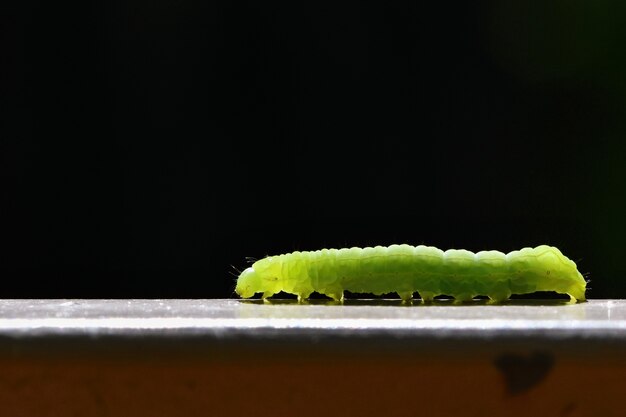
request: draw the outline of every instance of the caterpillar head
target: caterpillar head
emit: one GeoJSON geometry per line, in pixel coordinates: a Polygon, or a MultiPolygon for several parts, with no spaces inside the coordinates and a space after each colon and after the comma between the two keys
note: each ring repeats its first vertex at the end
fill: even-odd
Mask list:
{"type": "Polygon", "coordinates": [[[235,290],[237,294],[243,298],[248,298],[252,297],[255,293],[259,291],[260,285],[260,280],[259,276],[256,272],[253,267],[249,267],[242,272],[238,278],[235,290]]]}
{"type": "Polygon", "coordinates": [[[235,290],[237,294],[243,298],[249,298],[258,292],[271,293],[280,291],[280,288],[275,288],[278,284],[280,273],[280,268],[281,264],[274,259],[276,257],[268,257],[255,262],[252,266],[244,270],[238,278],[235,290]]]}

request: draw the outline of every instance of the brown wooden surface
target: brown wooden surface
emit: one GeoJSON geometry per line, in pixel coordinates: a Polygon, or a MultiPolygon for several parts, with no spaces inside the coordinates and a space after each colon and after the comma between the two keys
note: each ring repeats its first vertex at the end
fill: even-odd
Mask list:
{"type": "Polygon", "coordinates": [[[278,358],[249,356],[235,360],[210,361],[179,358],[162,358],[158,360],[117,359],[95,360],[81,359],[49,360],[40,358],[2,359],[0,363],[0,408],[3,416],[327,416],[428,416],[451,415],[475,416],[490,415],[525,416],[625,416],[626,367],[623,362],[598,360],[582,361],[556,358],[554,364],[543,376],[533,369],[532,354],[525,357],[528,369],[518,369],[516,378],[526,379],[528,387],[512,393],[504,373],[490,360],[443,360],[385,356],[336,360],[330,357],[278,358]]]}

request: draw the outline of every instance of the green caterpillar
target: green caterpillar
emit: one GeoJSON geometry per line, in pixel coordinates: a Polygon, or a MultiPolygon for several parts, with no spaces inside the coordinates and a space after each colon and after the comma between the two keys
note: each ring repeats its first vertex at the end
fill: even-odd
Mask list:
{"type": "Polygon", "coordinates": [[[414,292],[418,292],[424,301],[428,301],[439,295],[451,296],[460,301],[468,301],[479,295],[487,296],[494,301],[504,301],[514,294],[525,294],[537,291],[552,291],[569,295],[572,300],[585,301],[586,282],[573,261],[564,256],[557,248],[544,245],[533,248],[525,248],[505,254],[498,251],[482,251],[475,254],[469,251],[452,249],[445,251],[429,246],[403,245],[380,246],[360,248],[328,249],[271,256],[257,261],[238,276],[235,292],[243,298],[248,298],[261,291],[264,299],[281,291],[297,295],[299,300],[306,299],[314,291],[337,300],[342,300],[344,291],[380,295],[394,291],[405,301],[412,299],[414,292]]]}

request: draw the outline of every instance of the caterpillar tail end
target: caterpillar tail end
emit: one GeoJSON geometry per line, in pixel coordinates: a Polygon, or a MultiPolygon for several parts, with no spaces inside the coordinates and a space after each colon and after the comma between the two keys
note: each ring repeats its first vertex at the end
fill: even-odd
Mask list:
{"type": "Polygon", "coordinates": [[[570,289],[567,293],[570,297],[570,302],[573,303],[580,302],[584,302],[586,301],[585,288],[581,288],[583,289],[570,289]]]}
{"type": "Polygon", "coordinates": [[[586,302],[586,292],[587,282],[581,274],[577,272],[577,277],[574,283],[573,282],[565,292],[570,296],[570,302],[586,302]]]}

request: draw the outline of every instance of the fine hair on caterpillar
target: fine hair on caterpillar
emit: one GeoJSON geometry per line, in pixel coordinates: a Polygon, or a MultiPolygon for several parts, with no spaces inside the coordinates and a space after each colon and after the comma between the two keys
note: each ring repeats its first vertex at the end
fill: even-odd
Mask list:
{"type": "Polygon", "coordinates": [[[475,253],[461,249],[451,249],[444,251],[431,246],[402,244],[385,247],[380,246],[363,248],[323,249],[316,251],[301,251],[262,258],[241,272],[237,280],[235,291],[242,298],[249,298],[260,292],[264,299],[280,292],[297,295],[300,300],[307,299],[314,291],[336,300],[342,300],[346,291],[379,295],[395,292],[405,301],[411,300],[416,291],[424,302],[441,295],[451,296],[460,301],[467,301],[479,296],[486,296],[497,302],[506,300],[513,294],[527,294],[539,291],[551,291],[569,295],[572,300],[584,301],[587,282],[573,261],[565,256],[555,247],[545,245],[513,251],[506,254],[494,250],[482,251],[475,253]]]}

